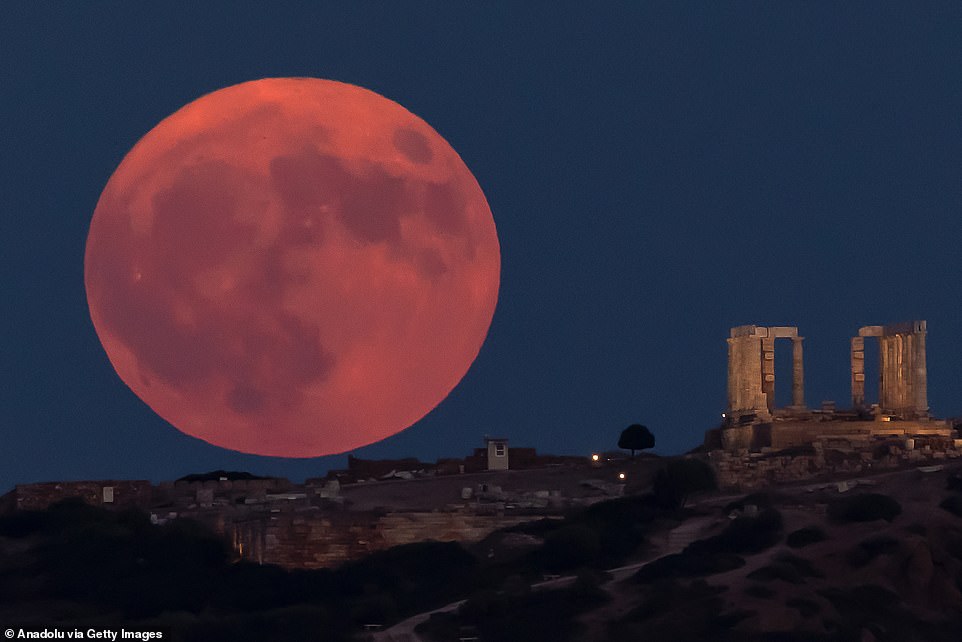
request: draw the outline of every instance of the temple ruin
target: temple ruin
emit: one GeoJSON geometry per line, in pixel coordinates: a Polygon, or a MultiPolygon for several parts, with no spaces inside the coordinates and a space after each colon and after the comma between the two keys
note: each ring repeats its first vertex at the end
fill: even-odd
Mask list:
{"type": "Polygon", "coordinates": [[[803,338],[796,327],[745,325],[732,328],[728,340],[728,403],[722,427],[708,434],[710,444],[727,450],[740,449],[784,448],[806,444],[828,434],[907,435],[949,435],[952,429],[944,422],[930,419],[927,394],[926,351],[926,321],[911,321],[905,323],[862,327],[851,341],[850,353],[852,401],[850,409],[836,410],[834,402],[824,402],[817,408],[810,408],[805,404],[804,385],[803,338]],[[781,408],[776,405],[775,344],[780,338],[792,341],[792,400],[790,405],[781,408]],[[879,347],[879,383],[877,404],[866,404],[865,385],[865,341],[866,337],[877,338],[879,347]]]}
{"type": "Polygon", "coordinates": [[[880,366],[878,405],[881,413],[907,419],[923,419],[928,417],[926,358],[926,321],[913,321],[905,323],[883,326],[866,326],[859,329],[858,336],[851,338],[851,379],[853,408],[865,409],[865,386],[864,343],[866,337],[877,337],[879,344],[880,366]]]}
{"type": "Polygon", "coordinates": [[[796,327],[747,325],[731,328],[728,340],[728,402],[721,426],[706,432],[705,446],[721,488],[747,490],[776,484],[844,475],[848,476],[912,465],[929,464],[919,470],[938,469],[938,461],[962,458],[962,434],[951,422],[930,418],[927,393],[926,348],[926,321],[861,327],[850,342],[851,408],[837,409],[833,401],[824,401],[815,409],[805,405],[802,337],[796,327]],[[775,345],[778,338],[792,341],[792,404],[781,408],[776,405],[775,345]],[[866,403],[865,339],[874,337],[878,342],[878,403],[866,403]]]}
{"type": "MultiPolygon", "coordinates": [[[[725,416],[737,423],[747,418],[751,421],[770,421],[775,415],[796,416],[807,412],[804,397],[803,337],[799,336],[797,327],[746,325],[732,328],[728,340],[728,408],[725,416]],[[775,408],[775,341],[782,338],[792,341],[792,404],[784,409],[775,408]]],[[[904,323],[881,326],[863,326],[851,340],[851,368],[852,408],[858,411],[873,410],[865,405],[865,337],[878,338],[880,355],[878,404],[877,413],[901,419],[924,419],[928,417],[926,359],[925,347],[926,321],[912,321],[904,323]]]]}
{"type": "Polygon", "coordinates": [[[792,409],[804,411],[804,380],[802,340],[796,327],[779,326],[769,327],[746,325],[731,329],[728,341],[728,409],[726,416],[738,421],[745,417],[766,421],[771,419],[775,411],[775,340],[781,338],[791,339],[793,348],[792,409]]]}

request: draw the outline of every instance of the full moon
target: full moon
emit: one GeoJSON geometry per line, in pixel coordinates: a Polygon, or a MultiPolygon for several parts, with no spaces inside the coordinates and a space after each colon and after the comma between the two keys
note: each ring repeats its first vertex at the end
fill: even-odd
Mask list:
{"type": "Polygon", "coordinates": [[[243,83],[210,93],[184,106],[147,133],[124,158],[103,189],[92,219],[85,254],[85,285],[92,322],[110,361],[123,382],[155,412],[184,433],[228,449],[269,456],[310,457],[347,451],[385,438],[414,424],[438,405],[466,374],[485,340],[498,299],[501,253],[493,217],[481,188],[456,151],[425,122],[391,100],[358,86],[311,78],[272,78],[243,83]]]}

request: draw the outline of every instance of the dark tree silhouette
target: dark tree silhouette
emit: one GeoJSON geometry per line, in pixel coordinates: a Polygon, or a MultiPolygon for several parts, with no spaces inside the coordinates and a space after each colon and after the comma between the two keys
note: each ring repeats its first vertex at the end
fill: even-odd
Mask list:
{"type": "Polygon", "coordinates": [[[716,482],[713,469],[706,462],[692,458],[683,458],[669,461],[665,467],[656,474],[653,484],[653,492],[659,504],[668,509],[683,508],[690,494],[695,492],[716,489],[716,482]]]}
{"type": "Polygon", "coordinates": [[[618,448],[630,450],[633,458],[636,450],[651,449],[655,444],[655,438],[648,428],[640,424],[633,424],[623,430],[618,441],[618,448]]]}

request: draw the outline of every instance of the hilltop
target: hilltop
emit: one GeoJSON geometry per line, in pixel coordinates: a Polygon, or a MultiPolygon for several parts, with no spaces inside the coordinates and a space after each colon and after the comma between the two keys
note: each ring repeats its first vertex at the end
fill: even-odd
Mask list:
{"type": "MultiPolygon", "coordinates": [[[[905,470],[853,480],[781,487],[741,496],[704,495],[694,504],[659,521],[649,533],[648,563],[603,576],[582,571],[564,588],[506,585],[496,592],[476,592],[459,608],[432,616],[417,627],[419,640],[449,640],[458,631],[476,631],[482,640],[568,640],[613,642],[617,640],[956,640],[962,632],[962,466],[905,470]]],[[[393,640],[389,631],[378,639],[393,640]]]]}

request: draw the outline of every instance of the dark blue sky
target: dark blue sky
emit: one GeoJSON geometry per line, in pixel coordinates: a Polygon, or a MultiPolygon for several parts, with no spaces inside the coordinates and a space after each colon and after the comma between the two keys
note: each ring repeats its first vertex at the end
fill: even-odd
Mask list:
{"type": "Polygon", "coordinates": [[[242,81],[271,76],[319,76],[364,86],[398,102],[430,123],[460,153],[487,195],[499,232],[503,262],[500,300],[487,342],[463,382],[432,414],[400,435],[356,452],[363,457],[419,456],[426,459],[466,454],[488,432],[546,452],[581,453],[614,446],[620,429],[637,420],[653,429],[661,453],[688,451],[716,421],[725,404],[726,338],[730,326],[748,323],[798,325],[806,340],[807,402],[849,401],[848,339],[859,326],[918,318],[928,320],[929,399],[934,414],[962,414],[958,367],[962,360],[962,285],[959,281],[962,197],[962,6],[954,2],[670,2],[659,3],[459,2],[230,3],[10,2],[0,8],[0,199],[3,277],[0,491],[18,482],[80,478],[175,478],[190,472],[224,468],[303,478],[345,463],[345,456],[290,461],[238,454],[186,437],[157,417],[115,376],[90,322],[83,285],[83,255],[88,226],[100,192],[126,151],[161,119],[204,93],[242,81]]]}

